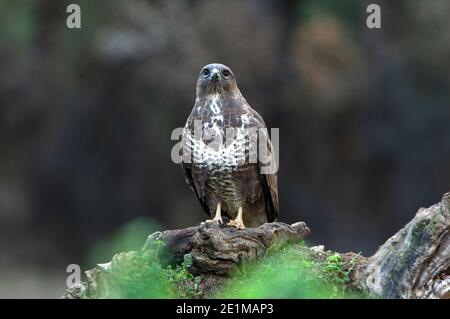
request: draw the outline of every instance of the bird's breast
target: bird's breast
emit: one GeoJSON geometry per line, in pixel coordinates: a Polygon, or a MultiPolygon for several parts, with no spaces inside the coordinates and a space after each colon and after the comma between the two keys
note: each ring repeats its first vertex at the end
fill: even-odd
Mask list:
{"type": "Polygon", "coordinates": [[[213,134],[212,139],[205,140],[190,133],[185,136],[185,144],[190,153],[190,157],[193,163],[197,166],[206,168],[212,171],[235,171],[240,166],[245,164],[247,156],[246,148],[247,144],[245,134],[237,134],[232,138],[227,138],[222,129],[214,126],[210,127],[213,134]]]}
{"type": "Polygon", "coordinates": [[[191,115],[191,119],[187,122],[184,133],[185,147],[190,153],[190,158],[195,166],[203,168],[211,172],[234,172],[248,161],[250,152],[250,136],[247,128],[250,121],[249,116],[236,107],[236,101],[232,101],[223,96],[216,94],[211,94],[201,99],[197,100],[191,115]]]}

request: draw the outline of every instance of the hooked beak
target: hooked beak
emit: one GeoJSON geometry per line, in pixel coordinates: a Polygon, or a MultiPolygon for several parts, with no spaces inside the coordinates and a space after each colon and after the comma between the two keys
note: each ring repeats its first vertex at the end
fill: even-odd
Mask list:
{"type": "Polygon", "coordinates": [[[211,72],[211,74],[207,83],[207,90],[210,92],[219,92],[223,90],[220,80],[220,73],[218,69],[214,68],[211,72]]]}
{"type": "Polygon", "coordinates": [[[216,81],[219,79],[219,71],[216,69],[215,68],[212,72],[211,76],[211,80],[216,81]]]}

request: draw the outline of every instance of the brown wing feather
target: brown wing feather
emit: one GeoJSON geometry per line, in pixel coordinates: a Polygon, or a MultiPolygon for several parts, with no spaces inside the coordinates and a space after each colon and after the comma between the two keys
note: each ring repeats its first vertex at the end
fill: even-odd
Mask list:
{"type": "Polygon", "coordinates": [[[211,217],[212,215],[210,211],[200,187],[196,186],[197,183],[198,185],[198,181],[194,181],[192,171],[192,164],[190,163],[186,163],[182,162],[182,167],[186,182],[195,194],[201,205],[208,217],[211,217]]]}
{"type": "MultiPolygon", "coordinates": [[[[277,174],[264,174],[260,174],[265,199],[266,203],[266,210],[267,218],[269,222],[277,221],[279,216],[278,190],[277,183],[277,174]]],[[[273,155],[271,155],[272,160],[274,161],[273,155]]],[[[262,166],[260,163],[260,167],[262,166]]]]}
{"type": "MultiPolygon", "coordinates": [[[[195,174],[195,177],[193,171],[194,167],[193,167],[192,163],[182,161],[181,164],[183,172],[186,182],[192,191],[194,192],[204,211],[208,217],[212,217],[210,210],[208,206],[204,192],[204,187],[205,179],[198,176],[200,174],[195,174]]],[[[195,111],[197,105],[194,105],[193,109],[187,120],[186,126],[193,130],[194,113],[194,109],[195,111]]],[[[186,137],[187,132],[183,130],[183,143],[186,137]]],[[[183,148],[183,153],[186,150],[183,148]]],[[[184,147],[186,146],[183,144],[184,147]]]]}
{"type": "MultiPolygon", "coordinates": [[[[261,178],[262,186],[266,203],[266,210],[267,218],[269,222],[276,221],[279,216],[278,186],[277,177],[277,172],[272,174],[261,174],[261,178]]],[[[269,135],[265,136],[267,143],[267,149],[268,155],[270,159],[269,163],[263,163],[259,161],[260,159],[258,155],[258,159],[260,167],[265,166],[270,166],[272,165],[277,166],[275,155],[271,141],[269,135]]],[[[250,108],[251,120],[252,126],[259,128],[266,128],[264,121],[260,115],[254,110],[250,108]]],[[[258,137],[259,140],[259,134],[258,137]]]]}

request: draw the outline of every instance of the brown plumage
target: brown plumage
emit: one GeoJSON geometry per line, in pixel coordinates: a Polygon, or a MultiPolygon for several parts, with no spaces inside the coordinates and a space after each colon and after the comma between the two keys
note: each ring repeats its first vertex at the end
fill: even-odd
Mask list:
{"type": "Polygon", "coordinates": [[[189,155],[190,163],[184,160],[182,165],[187,183],[196,195],[208,217],[215,221],[221,222],[224,215],[233,220],[229,223],[239,228],[256,227],[266,222],[277,221],[279,209],[276,171],[272,171],[268,174],[261,174],[261,168],[269,166],[276,167],[275,156],[270,138],[266,132],[258,129],[267,128],[262,117],[248,105],[237,86],[234,75],[228,66],[220,64],[209,64],[203,68],[198,78],[195,104],[185,126],[183,134],[183,153],[189,155]],[[259,138],[267,143],[267,154],[270,161],[262,161],[259,157],[254,161],[257,149],[249,147],[254,142],[259,142],[259,138]],[[233,139],[230,144],[226,138],[229,131],[233,132],[233,139]]]}

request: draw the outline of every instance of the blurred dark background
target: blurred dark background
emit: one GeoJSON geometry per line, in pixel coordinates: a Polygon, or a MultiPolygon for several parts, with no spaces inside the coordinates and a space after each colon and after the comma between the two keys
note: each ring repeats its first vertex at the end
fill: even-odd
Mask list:
{"type": "Polygon", "coordinates": [[[0,297],[59,297],[65,289],[66,266],[74,262],[86,268],[109,259],[107,243],[121,241],[118,233],[138,234],[136,243],[143,244],[146,234],[156,229],[183,228],[205,220],[203,212],[184,180],[180,167],[171,161],[171,131],[183,126],[194,102],[196,78],[202,66],[212,62],[220,62],[232,67],[246,100],[265,118],[267,126],[280,128],[280,159],[279,184],[281,220],[290,223],[304,219],[311,228],[310,244],[325,244],[326,248],[372,254],[380,244],[412,218],[419,207],[434,204],[450,187],[450,2],[446,0],[422,0],[374,1],[344,0],[180,1],[146,0],[120,1],[0,0],[0,297]],[[378,30],[366,28],[366,5],[377,2],[382,8],[382,28],[378,30]],[[82,12],[82,28],[71,30],[66,27],[66,6],[72,2],[80,4],[82,12]]]}

